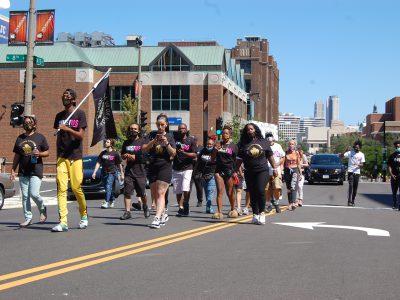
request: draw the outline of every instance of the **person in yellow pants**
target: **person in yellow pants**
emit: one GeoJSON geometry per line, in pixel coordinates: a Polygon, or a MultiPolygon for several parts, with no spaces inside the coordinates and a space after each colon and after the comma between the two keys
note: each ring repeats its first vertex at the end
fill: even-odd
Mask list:
{"type": "Polygon", "coordinates": [[[60,220],[59,224],[52,228],[52,232],[63,232],[68,231],[68,224],[67,217],[68,213],[67,204],[67,195],[68,181],[70,181],[71,188],[76,198],[79,205],[80,218],[79,229],[85,229],[88,225],[88,218],[85,197],[81,187],[83,176],[82,147],[82,141],[84,136],[84,132],[87,125],[85,113],[79,109],[75,112],[68,122],[64,122],[70,115],[76,105],[76,95],[75,91],[71,89],[66,89],[62,96],[62,101],[65,109],[56,115],[54,123],[54,128],[59,130],[57,137],[57,194],[60,220]]]}

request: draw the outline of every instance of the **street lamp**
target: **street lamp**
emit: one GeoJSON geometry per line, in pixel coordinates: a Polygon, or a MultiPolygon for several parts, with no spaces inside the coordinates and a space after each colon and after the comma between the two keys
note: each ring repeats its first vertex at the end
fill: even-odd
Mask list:
{"type": "Polygon", "coordinates": [[[138,103],[137,110],[138,111],[137,116],[137,123],[140,124],[140,120],[141,104],[141,52],[142,40],[142,36],[140,35],[136,37],[136,45],[138,48],[138,78],[137,76],[138,86],[137,99],[138,103]]]}
{"type": "Polygon", "coordinates": [[[386,136],[386,119],[383,124],[383,161],[382,170],[383,178],[383,182],[386,182],[386,174],[387,164],[386,159],[387,153],[386,136]]]}

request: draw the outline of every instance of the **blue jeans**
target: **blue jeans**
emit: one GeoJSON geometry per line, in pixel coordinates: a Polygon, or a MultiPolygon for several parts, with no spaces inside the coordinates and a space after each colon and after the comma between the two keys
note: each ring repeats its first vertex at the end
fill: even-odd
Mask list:
{"type": "Polygon", "coordinates": [[[40,195],[40,189],[42,180],[36,176],[20,176],[19,179],[21,193],[23,210],[25,218],[25,220],[31,220],[33,216],[31,209],[31,203],[30,198],[32,198],[39,210],[39,212],[44,212],[45,208],[42,197],[40,195]]]}
{"type": "Polygon", "coordinates": [[[104,174],[103,173],[102,179],[105,190],[105,201],[111,203],[115,200],[115,198],[113,190],[116,174],[108,173],[104,174]]]}
{"type": "Polygon", "coordinates": [[[216,185],[215,178],[214,175],[211,179],[207,180],[203,180],[203,186],[207,203],[206,202],[207,207],[210,207],[212,203],[216,189],[216,185]]]}

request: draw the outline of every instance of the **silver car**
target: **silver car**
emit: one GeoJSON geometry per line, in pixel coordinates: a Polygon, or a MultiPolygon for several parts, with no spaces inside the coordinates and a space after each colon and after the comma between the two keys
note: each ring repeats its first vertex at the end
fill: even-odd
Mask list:
{"type": "Polygon", "coordinates": [[[5,198],[13,197],[14,196],[16,191],[15,192],[14,182],[10,180],[10,174],[0,173],[0,208],[1,210],[4,204],[5,198]]]}

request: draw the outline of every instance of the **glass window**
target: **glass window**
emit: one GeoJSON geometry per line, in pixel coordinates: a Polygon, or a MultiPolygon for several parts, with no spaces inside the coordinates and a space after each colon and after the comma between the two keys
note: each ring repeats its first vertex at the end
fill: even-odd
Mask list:
{"type": "Polygon", "coordinates": [[[244,70],[244,73],[249,74],[251,73],[251,60],[240,60],[240,68],[244,70]]]}
{"type": "Polygon", "coordinates": [[[133,94],[133,87],[131,86],[110,86],[109,89],[110,98],[111,102],[111,106],[113,111],[122,111],[122,102],[124,98],[125,97],[132,96],[133,94]]]}
{"type": "Polygon", "coordinates": [[[172,48],[170,48],[164,52],[159,59],[151,68],[152,71],[190,71],[190,64],[177,52],[172,48]]]}
{"type": "Polygon", "coordinates": [[[189,110],[189,104],[190,90],[189,86],[152,86],[152,110],[161,110],[165,111],[174,110],[189,110]]]}
{"type": "Polygon", "coordinates": [[[245,81],[245,91],[248,93],[250,93],[251,89],[251,80],[247,79],[245,81]]]}

